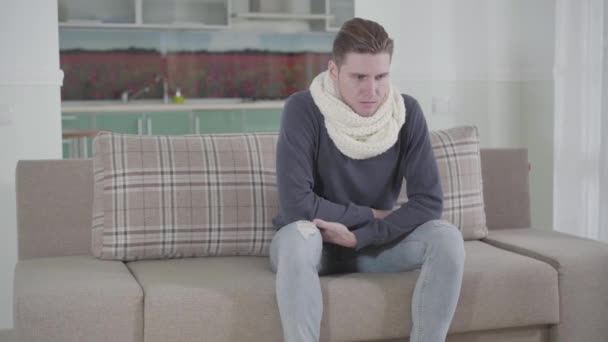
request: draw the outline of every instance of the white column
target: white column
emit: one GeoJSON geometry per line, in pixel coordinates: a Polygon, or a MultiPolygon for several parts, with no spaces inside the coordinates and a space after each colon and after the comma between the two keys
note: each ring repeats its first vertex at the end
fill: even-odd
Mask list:
{"type": "Polygon", "coordinates": [[[61,138],[60,92],[63,76],[59,66],[58,21],[57,2],[45,0],[6,1],[0,12],[0,44],[3,48],[0,57],[0,215],[2,219],[0,225],[0,292],[0,329],[12,329],[13,325],[12,309],[13,305],[13,272],[17,257],[16,230],[15,169],[17,161],[23,159],[50,159],[61,158],[62,145],[61,138]]]}

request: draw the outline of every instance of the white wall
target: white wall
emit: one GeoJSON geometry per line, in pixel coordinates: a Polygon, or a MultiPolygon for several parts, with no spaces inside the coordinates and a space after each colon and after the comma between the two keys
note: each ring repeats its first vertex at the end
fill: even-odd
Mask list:
{"type": "Polygon", "coordinates": [[[552,229],[553,214],[553,181],[554,91],[553,75],[555,35],[555,1],[551,0],[533,1],[519,0],[520,4],[515,14],[519,19],[515,23],[521,37],[519,58],[521,62],[521,87],[522,145],[528,148],[529,158],[531,163],[530,182],[533,227],[548,230],[552,229]]]}
{"type": "Polygon", "coordinates": [[[13,272],[17,257],[16,230],[16,213],[14,172],[17,160],[24,159],[38,159],[61,158],[60,85],[63,77],[59,68],[57,5],[56,1],[40,0],[7,1],[0,12],[0,44],[3,48],[0,57],[0,226],[2,237],[0,242],[0,329],[11,329],[13,325],[12,308],[13,272]]]}
{"type": "Polygon", "coordinates": [[[381,6],[374,0],[355,0],[355,15],[380,22],[395,40],[395,49],[392,66],[392,79],[401,90],[416,97],[421,104],[431,129],[439,129],[456,125],[473,124],[479,127],[482,147],[527,147],[532,166],[531,179],[532,219],[534,227],[551,227],[552,184],[553,88],[552,80],[554,25],[554,0],[383,0],[381,6]]]}

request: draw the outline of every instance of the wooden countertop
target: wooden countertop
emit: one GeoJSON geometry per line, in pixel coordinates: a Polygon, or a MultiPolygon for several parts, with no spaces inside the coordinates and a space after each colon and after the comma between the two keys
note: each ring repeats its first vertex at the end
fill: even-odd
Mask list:
{"type": "Polygon", "coordinates": [[[76,138],[91,137],[91,138],[96,136],[99,132],[102,132],[99,130],[64,130],[62,133],[62,138],[65,139],[76,138]]]}

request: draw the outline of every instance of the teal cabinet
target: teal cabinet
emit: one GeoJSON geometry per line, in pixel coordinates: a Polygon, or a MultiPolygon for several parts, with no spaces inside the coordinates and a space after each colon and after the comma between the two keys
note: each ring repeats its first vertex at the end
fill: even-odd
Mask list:
{"type": "Polygon", "coordinates": [[[69,142],[63,141],[62,144],[62,158],[65,159],[71,159],[71,145],[69,142]]]}
{"type": "Polygon", "coordinates": [[[145,116],[143,113],[100,113],[98,114],[90,114],[95,116],[95,129],[117,133],[130,134],[145,134],[144,128],[145,116]]]}
{"type": "MultiPolygon", "coordinates": [[[[263,108],[261,109],[235,109],[193,110],[187,109],[175,111],[149,112],[98,112],[66,113],[62,114],[62,126],[63,132],[89,130],[107,131],[126,134],[153,135],[174,135],[197,134],[234,133],[278,132],[280,125],[281,108],[263,108]]],[[[84,158],[92,156],[92,138],[71,139],[63,139],[63,158],[84,158]]]]}
{"type": "Polygon", "coordinates": [[[245,120],[245,132],[278,132],[280,127],[280,120],[282,109],[252,109],[246,111],[245,120]]]}
{"type": "Polygon", "coordinates": [[[173,112],[160,112],[146,113],[145,118],[145,132],[149,135],[177,135],[192,134],[196,132],[194,125],[193,114],[189,111],[177,111],[173,112]]]}
{"type": "Polygon", "coordinates": [[[193,113],[194,119],[195,133],[199,134],[220,133],[238,133],[244,131],[243,118],[243,112],[240,110],[207,110],[203,111],[197,111],[193,113]]]}
{"type": "Polygon", "coordinates": [[[93,115],[90,113],[70,113],[62,115],[62,131],[77,130],[86,130],[93,129],[94,126],[93,121],[93,115]]]}
{"type": "MultiPolygon", "coordinates": [[[[64,159],[81,158],[86,158],[92,155],[92,138],[83,137],[81,138],[66,137],[62,139],[62,156],[64,159]]],[[[62,128],[62,132],[67,133],[75,131],[85,131],[94,129],[94,121],[93,116],[89,113],[71,113],[61,116],[62,128]]]]}

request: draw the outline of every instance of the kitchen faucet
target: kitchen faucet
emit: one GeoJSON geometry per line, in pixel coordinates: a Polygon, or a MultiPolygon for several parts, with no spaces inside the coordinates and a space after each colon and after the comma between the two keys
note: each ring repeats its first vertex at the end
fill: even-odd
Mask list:
{"type": "Polygon", "coordinates": [[[163,91],[163,103],[167,105],[169,101],[168,90],[168,83],[165,77],[161,76],[162,75],[157,75],[154,80],[154,81],[140,89],[130,94],[131,92],[130,90],[126,90],[121,93],[121,98],[122,102],[126,103],[137,98],[138,97],[143,94],[149,92],[152,86],[162,81],[163,91]]]}

